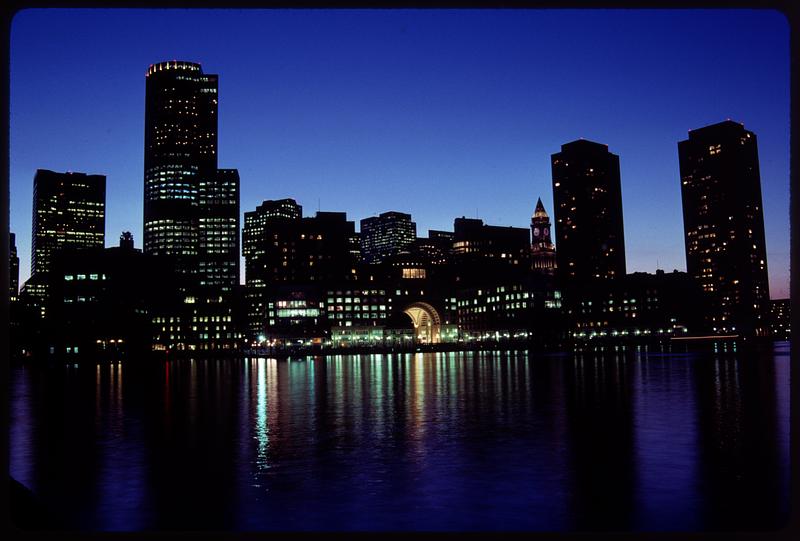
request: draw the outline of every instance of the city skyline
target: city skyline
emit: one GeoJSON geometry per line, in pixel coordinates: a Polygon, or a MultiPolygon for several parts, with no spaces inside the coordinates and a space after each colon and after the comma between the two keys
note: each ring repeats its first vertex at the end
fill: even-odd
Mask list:
{"type": "MultiPolygon", "coordinates": [[[[353,84],[348,95],[348,87],[334,77],[333,93],[340,97],[350,95],[352,101],[339,104],[341,111],[335,108],[315,121],[300,116],[290,135],[307,137],[307,143],[290,137],[277,143],[282,129],[285,134],[290,114],[278,115],[272,123],[265,115],[263,125],[256,122],[247,130],[235,131],[248,107],[280,107],[281,89],[273,88],[271,94],[254,91],[258,85],[241,78],[243,58],[232,56],[227,62],[221,52],[208,53],[198,46],[196,54],[184,51],[192,46],[192,40],[185,36],[176,37],[173,46],[176,60],[198,61],[205,70],[220,75],[220,107],[219,166],[239,169],[242,189],[240,214],[252,210],[264,200],[292,198],[309,210],[316,210],[317,200],[321,210],[346,211],[349,219],[355,221],[389,211],[409,212],[421,233],[429,229],[452,229],[454,219],[460,216],[474,217],[473,202],[477,208],[477,215],[490,225],[527,227],[537,199],[542,196],[546,209],[553,209],[551,178],[547,171],[551,154],[557,152],[560,145],[582,137],[607,145],[620,158],[627,272],[645,271],[652,272],[657,268],[686,270],[686,264],[683,252],[682,218],[680,212],[680,176],[677,164],[678,159],[677,144],[689,130],[730,118],[744,124],[758,136],[765,212],[765,220],[770,277],[771,298],[788,297],[788,35],[785,24],[775,12],[757,13],[754,18],[762,24],[744,25],[744,19],[754,16],[753,12],[742,12],[739,18],[729,13],[698,16],[696,11],[689,18],[740,21],[741,29],[760,28],[762,37],[771,45],[758,50],[762,53],[770,46],[779,57],[780,48],[774,45],[781,40],[774,36],[776,29],[783,28],[786,40],[784,71],[768,80],[757,77],[762,93],[767,89],[782,88],[785,92],[784,115],[780,114],[781,106],[773,104],[762,112],[754,102],[749,108],[726,103],[724,94],[714,101],[715,107],[697,108],[704,113],[681,111],[679,120],[673,119],[669,127],[660,128],[659,122],[647,122],[658,135],[651,133],[641,139],[636,137],[635,106],[626,121],[619,121],[614,129],[592,121],[592,115],[576,119],[568,126],[559,124],[541,126],[536,121],[524,122],[518,119],[499,136],[492,137],[490,128],[486,133],[474,132],[480,122],[461,124],[466,131],[458,132],[457,114],[448,116],[435,107],[444,107],[440,100],[447,94],[440,91],[455,82],[454,78],[470,75],[463,64],[456,65],[450,76],[444,75],[437,79],[429,72],[434,65],[429,62],[412,71],[426,83],[421,90],[404,89],[406,94],[396,90],[393,99],[401,101],[394,107],[388,98],[382,109],[374,101],[365,103],[358,119],[350,119],[350,131],[335,131],[336,121],[345,120],[350,107],[360,98],[369,97],[379,101],[386,96],[379,91],[366,95],[353,84]],[[358,131],[378,124],[382,126],[378,134],[387,138],[389,143],[383,145],[367,144],[370,134],[358,131]],[[335,146],[332,140],[336,136],[342,138],[339,148],[356,154],[340,156],[341,163],[332,158],[335,146]],[[396,127],[389,121],[410,110],[419,116],[396,127]],[[302,152],[298,154],[292,145],[298,145],[317,161],[298,167],[302,152]],[[254,130],[261,130],[267,143],[262,149],[261,139],[254,139],[251,145],[241,144],[254,130]],[[439,169],[435,179],[421,184],[417,174],[425,168],[429,171],[439,169]],[[375,187],[374,174],[383,170],[391,182],[375,187]],[[658,182],[643,180],[642,170],[654,171],[651,175],[661,177],[658,182]],[[780,131],[774,128],[782,119],[786,137],[778,142],[780,131]],[[681,134],[673,136],[674,123],[686,123],[681,134]],[[409,141],[416,129],[423,141],[415,145],[409,141]],[[407,139],[405,146],[392,147],[393,138],[407,139]],[[438,150],[421,149],[424,142],[439,144],[438,150]],[[363,167],[361,174],[347,176],[348,169],[363,167]],[[647,148],[651,137],[663,141],[657,145],[647,148]],[[663,145],[664,133],[670,133],[671,143],[663,145]],[[476,171],[465,177],[458,167],[476,171]],[[322,178],[313,171],[327,171],[328,179],[322,178]],[[669,165],[660,165],[657,160],[668,157],[669,165]],[[366,192],[353,198],[354,190],[362,189],[366,192]],[[437,91],[423,97],[425,88],[437,91]],[[440,130],[436,137],[429,136],[432,129],[440,130]],[[288,168],[291,174],[280,174],[281,168],[288,168]],[[326,139],[329,145],[313,147],[326,139]],[[647,154],[657,148],[657,158],[647,154]],[[455,157],[464,158],[456,168],[455,157]],[[727,109],[727,114],[720,118],[721,109],[727,109]],[[440,173],[449,166],[451,174],[440,173]],[[564,137],[552,147],[556,137],[564,137]],[[510,147],[504,147],[511,139],[515,139],[510,147]],[[490,192],[495,195],[490,200],[485,196],[490,192]],[[420,114],[432,106],[427,115],[420,114]],[[340,183],[330,179],[339,176],[340,183]],[[380,122],[382,112],[386,122],[380,122]],[[382,149],[374,155],[368,152],[382,149]],[[626,123],[632,130],[623,129],[626,123]],[[781,76],[786,83],[781,87],[781,76]]],[[[109,126],[110,119],[118,117],[124,120],[120,127],[136,127],[136,136],[143,133],[141,118],[144,108],[144,88],[142,75],[148,65],[169,59],[164,55],[140,50],[136,56],[153,55],[143,65],[120,62],[111,84],[120,91],[116,94],[94,95],[92,100],[98,116],[92,116],[93,108],[85,108],[84,95],[73,110],[69,105],[60,117],[48,113],[50,107],[57,107],[60,102],[56,96],[55,104],[37,100],[35,88],[25,86],[32,78],[19,61],[43,52],[28,40],[35,40],[35,31],[25,26],[52,15],[57,10],[32,10],[18,15],[12,27],[11,149],[11,230],[16,233],[20,262],[20,283],[29,277],[30,251],[30,195],[33,173],[37,168],[105,175],[108,179],[106,234],[111,244],[121,230],[133,231],[138,246],[143,246],[141,200],[141,160],[143,141],[127,131],[120,140],[115,125],[109,126]],[[43,114],[52,122],[65,122],[72,113],[71,131],[52,130],[57,140],[70,140],[70,145],[54,146],[42,131],[44,117],[36,121],[36,114],[43,114]],[[114,105],[114,99],[129,100],[132,106],[114,105]],[[123,200],[129,209],[127,213],[116,211],[123,200]],[[38,141],[25,143],[32,134],[40,136],[38,141]],[[74,132],[86,119],[86,131],[74,132]],[[133,77],[136,81],[128,88],[128,77],[133,77]],[[29,124],[21,121],[27,116],[34,120],[29,124]],[[33,102],[39,107],[35,113],[31,108],[33,102]],[[48,152],[36,153],[46,145],[48,152]],[[108,106],[115,111],[102,111],[108,106]],[[115,163],[111,157],[123,161],[115,163]],[[100,134],[104,126],[108,131],[100,134]],[[124,121],[130,115],[131,122],[124,121]]],[[[284,19],[298,25],[330,20],[332,27],[341,28],[364,19],[376,19],[374,28],[385,26],[392,28],[405,24],[406,31],[417,32],[430,41],[436,24],[440,24],[461,31],[479,26],[471,12],[452,14],[423,12],[381,13],[363,12],[290,14],[279,12],[262,15],[270,22],[284,19]]],[[[455,104],[457,113],[470,104],[461,101],[479,103],[491,102],[502,97],[502,90],[512,88],[518,93],[524,90],[508,81],[496,82],[494,86],[485,83],[477,88],[468,86],[449,87],[458,94],[455,104]]],[[[288,108],[297,114],[298,107],[307,112],[312,110],[314,94],[310,87],[287,84],[283,91],[296,101],[288,108]]],[[[508,119],[511,106],[505,108],[496,104],[493,110],[475,108],[473,112],[490,127],[508,119]]],[[[107,51],[90,55],[85,61],[84,73],[68,76],[85,79],[87,70],[99,69],[98,87],[109,84],[103,77],[104,64],[96,65],[107,51]]],[[[135,18],[128,9],[125,13],[104,11],[89,15],[79,10],[68,10],[84,22],[98,16],[110,17],[118,22],[124,19],[123,15],[135,18]]],[[[512,62],[505,62],[500,70],[509,80],[520,75],[513,70],[527,67],[525,60],[516,59],[512,62]]],[[[490,11],[490,18],[502,18],[517,39],[523,25],[515,19],[490,11]]],[[[375,87],[398,81],[388,75],[388,69],[376,69],[375,87]]],[[[522,14],[527,22],[549,19],[558,14],[534,12],[522,14]]],[[[577,16],[561,14],[566,20],[578,25],[586,23],[592,11],[577,16]]],[[[423,51],[418,48],[394,59],[413,63],[423,51]]],[[[487,52],[478,64],[484,68],[491,64],[488,60],[501,49],[487,46],[487,52]]],[[[568,111],[574,116],[593,103],[591,96],[568,111]]],[[[606,21],[624,19],[635,15],[616,13],[597,17],[606,21]]],[[[236,13],[224,12],[220,25],[230,24],[236,13]]],[[[526,100],[514,93],[515,104],[535,100],[536,91],[526,100]]],[[[306,78],[323,67],[311,62],[306,78]]],[[[681,20],[680,16],[661,12],[661,17],[667,20],[681,20]]],[[[197,11],[187,15],[194,18],[208,17],[208,12],[197,11]]],[[[576,67],[587,61],[579,55],[573,55],[576,67]]],[[[176,16],[172,11],[163,15],[159,12],[158,21],[176,16]]],[[[397,55],[402,55],[396,49],[397,44],[383,45],[397,55]]],[[[306,61],[316,60],[309,45],[306,61]]],[[[469,43],[463,32],[454,34],[464,43],[469,43]]],[[[295,59],[299,52],[295,50],[283,56],[295,59]]],[[[353,68],[351,56],[350,63],[342,59],[342,66],[353,68]]],[[[399,32],[398,41],[404,43],[404,32],[399,32]]],[[[759,53],[753,53],[749,59],[758,61],[759,53]]],[[[67,84],[62,97],[71,95],[67,84]]],[[[284,30],[284,39],[295,39],[284,30]]],[[[77,44],[67,43],[67,51],[77,44]]],[[[339,47],[352,48],[352,42],[339,47]]],[[[453,54],[446,47],[442,54],[453,54]]],[[[685,66],[685,77],[692,70],[685,66]]],[[[618,93],[624,94],[617,80],[618,93]]],[[[612,42],[604,42],[605,47],[612,47],[612,42]]],[[[711,83],[702,81],[706,90],[711,83]]],[[[484,80],[472,73],[478,82],[484,80]]],[[[410,65],[400,64],[407,71],[410,65]]],[[[365,65],[360,67],[363,78],[365,65]]],[[[368,60],[366,56],[354,60],[368,60]]]]}

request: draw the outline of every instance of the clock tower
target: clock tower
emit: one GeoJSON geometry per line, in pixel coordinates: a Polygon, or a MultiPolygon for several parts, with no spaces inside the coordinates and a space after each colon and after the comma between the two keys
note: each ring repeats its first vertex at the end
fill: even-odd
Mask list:
{"type": "Polygon", "coordinates": [[[549,217],[545,210],[540,197],[536,205],[534,213],[531,220],[532,242],[532,270],[553,276],[556,267],[555,250],[551,237],[551,225],[549,217]]]}

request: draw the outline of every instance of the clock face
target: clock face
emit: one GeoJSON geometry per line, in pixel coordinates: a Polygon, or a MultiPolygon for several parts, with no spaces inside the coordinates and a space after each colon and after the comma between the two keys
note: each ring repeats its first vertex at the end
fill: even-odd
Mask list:
{"type": "Polygon", "coordinates": [[[546,237],[549,233],[549,228],[545,228],[544,230],[544,234],[546,237]]]}
{"type": "Polygon", "coordinates": [[[533,232],[534,236],[538,237],[539,235],[539,229],[538,227],[534,227],[533,232]]]}

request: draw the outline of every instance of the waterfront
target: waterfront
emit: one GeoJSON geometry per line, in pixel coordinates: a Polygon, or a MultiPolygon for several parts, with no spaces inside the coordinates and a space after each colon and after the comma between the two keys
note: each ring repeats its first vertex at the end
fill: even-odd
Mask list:
{"type": "Polygon", "coordinates": [[[29,365],[11,368],[10,433],[10,473],[36,495],[68,527],[95,530],[185,529],[196,530],[700,530],[775,529],[784,522],[788,506],[789,462],[789,345],[785,342],[757,350],[669,353],[636,350],[538,355],[521,352],[464,352],[316,357],[289,361],[269,359],[180,360],[137,366],[133,362],[40,367],[29,365]]]}

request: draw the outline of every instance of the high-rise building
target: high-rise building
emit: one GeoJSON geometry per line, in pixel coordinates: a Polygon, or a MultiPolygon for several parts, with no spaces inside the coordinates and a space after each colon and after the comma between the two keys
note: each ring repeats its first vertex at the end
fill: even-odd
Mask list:
{"type": "Polygon", "coordinates": [[[411,219],[411,214],[391,211],[383,213],[376,217],[365,218],[360,221],[360,244],[362,261],[366,263],[379,263],[388,257],[396,254],[407,249],[416,240],[416,224],[411,219]]]}
{"type": "Polygon", "coordinates": [[[144,187],[144,252],[154,255],[167,255],[177,257],[180,271],[190,274],[198,271],[197,259],[199,252],[199,222],[200,190],[202,184],[206,194],[218,192],[214,186],[217,180],[217,76],[203,73],[200,64],[180,61],[169,61],[151,65],[146,74],[144,187]]]}
{"type": "Polygon", "coordinates": [[[235,169],[218,169],[217,139],[218,135],[218,77],[214,74],[205,74],[198,63],[180,61],[168,61],[151,65],[146,74],[144,200],[144,254],[174,257],[178,272],[189,279],[182,281],[186,302],[194,306],[190,320],[177,323],[187,338],[186,348],[225,349],[233,346],[238,337],[232,317],[232,298],[239,282],[239,175],[235,169]]]}
{"type": "Polygon", "coordinates": [[[106,177],[102,175],[90,175],[75,172],[59,173],[40,169],[35,173],[33,194],[32,245],[32,256],[31,273],[33,277],[49,273],[54,254],[65,248],[91,248],[104,246],[105,216],[105,199],[106,177]]]}
{"type": "Polygon", "coordinates": [[[237,169],[217,169],[215,178],[211,181],[201,180],[198,189],[198,233],[199,247],[198,276],[200,285],[207,289],[231,292],[239,282],[239,175],[237,169]]]}
{"type": "Polygon", "coordinates": [[[15,242],[15,235],[12,231],[10,234],[10,241],[9,245],[10,249],[9,270],[10,278],[9,297],[11,301],[15,301],[19,291],[19,259],[15,242]]]}
{"type": "Polygon", "coordinates": [[[290,199],[276,201],[266,201],[254,211],[245,213],[245,224],[243,234],[243,248],[248,301],[248,332],[251,339],[261,336],[316,336],[323,321],[318,310],[325,288],[357,279],[356,259],[352,251],[351,241],[355,231],[355,223],[347,220],[345,212],[317,212],[315,216],[302,218],[302,208],[290,199]]]}
{"type": "Polygon", "coordinates": [[[532,244],[532,270],[550,275],[554,274],[556,266],[556,260],[555,249],[551,237],[551,226],[550,219],[544,208],[541,199],[538,198],[534,213],[531,220],[532,244]]]}
{"type": "Polygon", "coordinates": [[[561,146],[561,152],[552,155],[552,173],[556,235],[556,250],[557,271],[565,287],[584,283],[617,279],[625,276],[626,270],[619,157],[608,151],[608,146],[582,139],[561,146]]]}
{"type": "Polygon", "coordinates": [[[723,122],[690,131],[688,139],[678,142],[683,210],[687,271],[701,286],[708,296],[710,325],[715,332],[763,336],[769,333],[767,317],[769,297],[762,200],[756,136],[739,123],[728,120],[723,122]]]}

